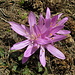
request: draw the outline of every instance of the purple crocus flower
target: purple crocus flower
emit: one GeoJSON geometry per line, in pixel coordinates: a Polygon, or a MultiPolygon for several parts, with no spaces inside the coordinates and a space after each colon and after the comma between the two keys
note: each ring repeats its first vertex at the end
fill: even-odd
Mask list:
{"type": "Polygon", "coordinates": [[[24,26],[26,25],[19,24],[14,22],[10,22],[8,23],[12,26],[11,27],[14,31],[20,35],[24,36],[26,39],[27,37],[27,39],[21,42],[14,44],[12,48],[11,46],[11,50],[17,50],[21,49],[25,47],[27,47],[27,50],[25,50],[24,55],[22,59],[22,63],[25,63],[29,58],[32,54],[34,54],[40,47],[40,52],[39,56],[40,62],[44,68],[46,64],[45,53],[45,48],[52,54],[56,57],[60,59],[65,59],[65,57],[63,53],[53,46],[54,42],[56,42],[64,39],[65,38],[66,38],[65,34],[69,34],[71,32],[67,30],[62,30],[60,29],[64,28],[64,23],[69,19],[66,17],[62,19],[62,20],[58,22],[57,20],[59,19],[62,14],[57,15],[51,18],[51,15],[50,10],[51,9],[47,8],[46,13],[46,18],[43,17],[41,13],[39,18],[38,25],[36,22],[36,18],[33,12],[30,12],[29,17],[28,15],[28,20],[30,27],[31,28],[24,26]]]}

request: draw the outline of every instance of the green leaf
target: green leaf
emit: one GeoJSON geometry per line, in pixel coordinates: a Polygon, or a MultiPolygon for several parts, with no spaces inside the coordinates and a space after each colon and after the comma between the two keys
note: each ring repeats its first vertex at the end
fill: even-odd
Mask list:
{"type": "Polygon", "coordinates": [[[26,66],[24,70],[23,75],[28,74],[26,75],[30,75],[30,71],[28,67],[26,66]]]}
{"type": "Polygon", "coordinates": [[[21,54],[18,58],[19,61],[22,60],[23,54],[21,54]]]}
{"type": "Polygon", "coordinates": [[[21,5],[23,5],[25,1],[23,0],[22,0],[18,3],[21,5]]]}
{"type": "Polygon", "coordinates": [[[45,70],[43,74],[44,75],[48,75],[48,71],[46,67],[45,68],[44,66],[45,70]]]}
{"type": "Polygon", "coordinates": [[[17,50],[10,50],[10,52],[15,52],[17,50]]]}
{"type": "Polygon", "coordinates": [[[42,67],[39,67],[38,72],[41,72],[43,70],[42,67]]]}
{"type": "Polygon", "coordinates": [[[12,70],[15,71],[16,71],[17,67],[17,65],[16,65],[14,66],[13,66],[12,70]]]}
{"type": "Polygon", "coordinates": [[[23,13],[25,14],[21,17],[21,19],[25,19],[27,17],[27,13],[23,13]]]}
{"type": "Polygon", "coordinates": [[[40,63],[38,61],[38,72],[44,71],[43,70],[43,68],[42,68],[40,63]]]}
{"type": "Polygon", "coordinates": [[[4,57],[4,49],[0,47],[0,56],[3,57],[4,57]]]}
{"type": "Polygon", "coordinates": [[[12,30],[8,29],[5,31],[9,32],[12,30]]]}

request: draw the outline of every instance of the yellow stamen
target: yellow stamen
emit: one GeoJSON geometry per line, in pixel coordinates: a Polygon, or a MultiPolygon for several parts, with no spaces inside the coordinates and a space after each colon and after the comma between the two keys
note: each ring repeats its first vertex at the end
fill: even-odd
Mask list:
{"type": "Polygon", "coordinates": [[[49,23],[52,24],[52,23],[53,22],[49,23]]]}
{"type": "Polygon", "coordinates": [[[31,39],[34,39],[32,40],[36,39],[34,35],[31,35],[31,39]]]}
{"type": "Polygon", "coordinates": [[[55,39],[53,37],[50,39],[55,39]]]}
{"type": "Polygon", "coordinates": [[[52,36],[52,33],[50,33],[50,36],[52,36]]]}
{"type": "Polygon", "coordinates": [[[52,25],[49,26],[52,27],[52,25]]]}
{"type": "Polygon", "coordinates": [[[52,27],[52,21],[50,24],[50,27],[52,27]]]}
{"type": "Polygon", "coordinates": [[[58,26],[58,24],[55,25],[58,26]]]}
{"type": "Polygon", "coordinates": [[[38,38],[40,35],[42,34],[38,34],[38,38]]]}
{"type": "Polygon", "coordinates": [[[27,34],[28,33],[25,29],[25,33],[27,34]]]}

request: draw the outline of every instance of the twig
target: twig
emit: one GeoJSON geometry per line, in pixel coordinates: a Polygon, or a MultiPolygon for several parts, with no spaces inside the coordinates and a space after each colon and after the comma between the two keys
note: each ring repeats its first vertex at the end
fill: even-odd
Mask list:
{"type": "Polygon", "coordinates": [[[0,11],[4,17],[8,18],[10,17],[6,15],[0,7],[0,11]]]}
{"type": "Polygon", "coordinates": [[[9,66],[7,66],[0,66],[0,68],[5,68],[9,66]]]}
{"type": "Polygon", "coordinates": [[[8,21],[1,17],[0,18],[0,19],[8,23],[8,21]]]}

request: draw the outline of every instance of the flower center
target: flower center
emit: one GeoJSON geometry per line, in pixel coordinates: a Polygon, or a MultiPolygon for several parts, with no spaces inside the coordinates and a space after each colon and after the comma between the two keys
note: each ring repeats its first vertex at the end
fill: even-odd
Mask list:
{"type": "Polygon", "coordinates": [[[38,38],[36,36],[32,34],[31,36],[31,40],[34,40],[38,38]]]}

